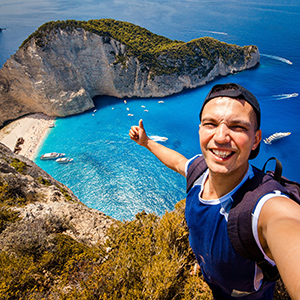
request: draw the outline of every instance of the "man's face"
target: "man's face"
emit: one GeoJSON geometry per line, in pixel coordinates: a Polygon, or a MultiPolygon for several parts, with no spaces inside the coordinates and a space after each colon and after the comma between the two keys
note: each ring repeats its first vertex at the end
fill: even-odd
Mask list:
{"type": "Polygon", "coordinates": [[[261,131],[256,129],[256,115],[251,105],[244,100],[239,100],[226,97],[219,97],[211,100],[204,106],[202,113],[199,133],[200,139],[200,145],[202,153],[211,172],[218,174],[224,174],[228,175],[234,172],[235,176],[243,176],[246,172],[248,168],[248,159],[251,151],[257,147],[261,139],[261,131]]]}

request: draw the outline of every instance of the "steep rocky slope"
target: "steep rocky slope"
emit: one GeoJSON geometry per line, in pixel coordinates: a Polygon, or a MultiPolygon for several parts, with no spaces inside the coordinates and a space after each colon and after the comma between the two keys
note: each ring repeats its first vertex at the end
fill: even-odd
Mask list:
{"type": "Polygon", "coordinates": [[[254,67],[259,63],[260,55],[256,46],[249,46],[241,47],[220,42],[211,38],[202,38],[186,43],[172,40],[159,36],[132,24],[106,19],[83,22],[72,21],[58,22],[51,22],[43,25],[25,41],[18,51],[6,62],[0,72],[0,127],[8,121],[13,120],[28,113],[41,112],[51,116],[65,116],[80,113],[94,106],[92,98],[97,95],[107,95],[120,98],[127,97],[162,97],[177,93],[187,88],[193,88],[203,85],[220,75],[224,76],[230,74],[254,67]]]}
{"type": "Polygon", "coordinates": [[[79,201],[72,191],[65,186],[54,179],[30,160],[15,154],[0,142],[0,225],[0,240],[12,224],[21,222],[25,229],[27,223],[34,223],[37,219],[48,220],[55,220],[56,226],[61,226],[65,227],[65,233],[76,239],[91,245],[100,242],[104,242],[107,228],[116,221],[99,211],[89,208],[79,201]]]}

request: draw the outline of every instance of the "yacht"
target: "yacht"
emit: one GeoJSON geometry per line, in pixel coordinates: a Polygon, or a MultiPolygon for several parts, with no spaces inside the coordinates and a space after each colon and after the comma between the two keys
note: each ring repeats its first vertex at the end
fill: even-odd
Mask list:
{"type": "Polygon", "coordinates": [[[59,158],[65,156],[65,154],[64,153],[50,152],[52,153],[48,153],[41,155],[40,159],[43,160],[51,160],[59,158]]]}
{"type": "Polygon", "coordinates": [[[73,160],[72,158],[63,157],[61,158],[56,159],[56,162],[64,164],[74,161],[73,160]]]}
{"type": "Polygon", "coordinates": [[[274,141],[281,139],[290,135],[292,133],[290,132],[277,132],[273,134],[267,138],[266,137],[263,141],[267,144],[271,145],[274,141]]]}

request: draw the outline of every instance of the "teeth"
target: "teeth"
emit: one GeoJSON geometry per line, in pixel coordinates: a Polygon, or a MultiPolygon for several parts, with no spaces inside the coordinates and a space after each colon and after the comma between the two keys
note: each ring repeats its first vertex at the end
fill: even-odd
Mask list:
{"type": "Polygon", "coordinates": [[[225,158],[229,156],[229,154],[230,156],[232,152],[230,151],[226,151],[222,150],[224,151],[218,150],[212,150],[213,153],[218,156],[222,158],[225,158]]]}

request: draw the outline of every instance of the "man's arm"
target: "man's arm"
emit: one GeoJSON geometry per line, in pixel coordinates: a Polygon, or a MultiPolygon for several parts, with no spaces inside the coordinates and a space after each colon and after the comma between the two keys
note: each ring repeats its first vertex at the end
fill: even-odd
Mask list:
{"type": "Polygon", "coordinates": [[[263,205],[258,222],[258,226],[259,238],[263,248],[268,256],[275,261],[282,279],[292,299],[300,299],[300,205],[289,199],[284,197],[277,197],[268,201],[263,205]]]}
{"type": "Polygon", "coordinates": [[[138,144],[148,149],[152,153],[163,163],[168,167],[173,170],[184,176],[185,176],[185,165],[187,160],[184,156],[179,153],[160,144],[150,139],[147,135],[143,125],[143,121],[141,119],[139,122],[139,126],[132,126],[129,132],[129,137],[133,140],[138,144]]]}

